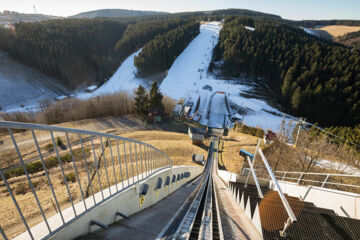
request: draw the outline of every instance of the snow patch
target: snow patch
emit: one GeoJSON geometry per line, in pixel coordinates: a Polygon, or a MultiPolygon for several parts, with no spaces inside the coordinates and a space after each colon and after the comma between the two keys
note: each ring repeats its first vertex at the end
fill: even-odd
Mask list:
{"type": "Polygon", "coordinates": [[[245,29],[252,31],[255,31],[255,28],[249,26],[245,26],[245,29]]]}

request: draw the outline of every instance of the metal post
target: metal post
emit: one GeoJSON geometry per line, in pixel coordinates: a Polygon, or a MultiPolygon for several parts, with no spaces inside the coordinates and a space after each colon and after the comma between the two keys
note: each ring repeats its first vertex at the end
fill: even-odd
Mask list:
{"type": "MultiPolygon", "coordinates": [[[[260,139],[259,139],[256,147],[252,163],[255,164],[256,156],[257,153],[260,145],[260,139]]],[[[248,185],[248,180],[249,182],[251,172],[249,170],[248,175],[245,183],[245,187],[249,186],[248,185]]]]}
{"type": "Polygon", "coordinates": [[[31,130],[32,134],[37,150],[41,161],[45,172],[46,177],[49,183],[52,194],[55,200],[56,205],[59,211],[61,219],[62,219],[63,224],[65,224],[65,222],[62,214],[61,209],[58,202],[53,186],[47,170],[42,154],[39,146],[37,140],[36,136],[34,132],[34,130],[31,130]]]}
{"type": "Polygon", "coordinates": [[[75,162],[75,161],[72,150],[70,140],[68,136],[68,135],[67,131],[66,134],[65,132],[67,140],[69,148],[69,149],[71,156],[75,173],[79,187],[81,194],[85,210],[85,211],[87,210],[87,206],[85,202],[85,199],[84,194],[82,189],[80,180],[77,168],[75,162]]]}
{"type": "Polygon", "coordinates": [[[20,163],[23,169],[27,179],[32,192],[37,203],[41,214],[43,217],[47,227],[49,231],[50,234],[51,232],[51,230],[45,215],[42,208],[39,200],[29,175],[24,162],[22,156],[18,147],[16,141],[14,137],[11,129],[9,127],[8,131],[10,135],[14,146],[20,161],[20,163]]]}
{"type": "Polygon", "coordinates": [[[264,197],[260,187],[260,185],[256,176],[256,174],[254,170],[253,165],[249,156],[246,157],[250,166],[254,181],[255,181],[255,184],[260,198],[263,198],[264,197]]]}
{"type": "Polygon", "coordinates": [[[12,199],[23,222],[27,231],[32,239],[35,239],[34,238],[27,223],[25,218],[24,217],[18,204],[15,197],[14,196],[11,188],[8,183],[6,178],[1,169],[0,167],[0,175],[12,199]]]}
{"type": "Polygon", "coordinates": [[[135,153],[136,168],[138,183],[139,181],[139,177],[140,173],[139,175],[138,159],[137,150],[136,143],[134,143],[135,153]]]}
{"type": "Polygon", "coordinates": [[[126,153],[125,140],[123,140],[124,154],[125,163],[127,178],[128,182],[128,186],[130,186],[130,183],[128,169],[127,160],[126,153]]]}
{"type": "Polygon", "coordinates": [[[131,146],[131,142],[129,142],[129,146],[130,156],[130,160],[132,172],[133,185],[135,181],[134,169],[133,166],[132,151],[131,146]]]}
{"type": "Polygon", "coordinates": [[[90,176],[87,162],[86,154],[85,153],[82,139],[81,134],[79,134],[79,138],[81,147],[84,160],[86,170],[89,184],[90,184],[90,186],[92,193],[94,204],[95,206],[96,204],[96,199],[95,201],[94,191],[91,179],[90,180],[90,176]]]}
{"type": "Polygon", "coordinates": [[[330,176],[331,175],[327,174],[325,179],[321,186],[322,188],[325,187],[326,184],[330,176]]]}
{"type": "Polygon", "coordinates": [[[60,167],[60,168],[64,181],[69,197],[75,216],[77,216],[77,215],[73,202],[71,194],[69,188],[64,171],[62,164],[57,147],[53,134],[52,130],[51,129],[50,133],[53,144],[56,154],[60,167]]]}
{"type": "Polygon", "coordinates": [[[120,154],[119,144],[118,141],[116,141],[117,145],[118,159],[119,161],[120,171],[122,186],[123,190],[124,188],[124,181],[123,177],[122,168],[120,154]]]}
{"type": "Polygon", "coordinates": [[[300,184],[301,181],[304,174],[305,173],[301,173],[301,175],[300,175],[298,180],[297,183],[298,184],[300,184]]]}
{"type": "Polygon", "coordinates": [[[100,137],[100,140],[102,152],[103,156],[104,164],[105,173],[108,184],[108,187],[110,196],[112,195],[111,190],[111,186],[108,175],[106,160],[105,153],[105,149],[104,149],[102,137],[100,137]]]}
{"type": "Polygon", "coordinates": [[[266,158],[261,149],[259,149],[259,152],[262,159],[277,189],[280,197],[289,216],[289,217],[292,222],[297,221],[296,217],[289,204],[283,193],[281,188],[274,174],[271,169],[271,168],[266,159],[266,158]]]}
{"type": "Polygon", "coordinates": [[[117,192],[119,191],[118,188],[118,182],[116,176],[114,161],[113,156],[111,144],[111,140],[109,138],[109,145],[111,158],[112,162],[113,170],[114,177],[116,190],[117,192]]]}
{"type": "Polygon", "coordinates": [[[0,233],[4,240],[8,240],[8,239],[5,233],[1,227],[0,225],[0,233]]]}
{"type": "Polygon", "coordinates": [[[146,178],[149,174],[148,171],[148,165],[146,159],[147,161],[146,154],[146,150],[145,145],[139,145],[143,147],[143,151],[142,154],[144,162],[145,169],[146,175],[145,173],[146,178]]]}
{"type": "Polygon", "coordinates": [[[93,142],[93,138],[91,138],[91,142],[93,153],[95,165],[96,171],[98,178],[99,185],[102,197],[103,201],[104,199],[104,195],[103,193],[101,181],[99,172],[99,168],[97,159],[95,151],[93,142]]]}
{"type": "MultiPolygon", "coordinates": [[[[143,167],[143,160],[141,148],[141,145],[139,145],[139,149],[140,153],[139,151],[140,157],[141,165],[142,179],[144,179],[144,175],[142,174],[144,174],[143,167]]],[[[146,177],[146,174],[145,175],[146,177]]]]}
{"type": "Polygon", "coordinates": [[[284,172],[284,174],[281,180],[285,180],[284,179],[286,175],[286,172],[284,172]]]}

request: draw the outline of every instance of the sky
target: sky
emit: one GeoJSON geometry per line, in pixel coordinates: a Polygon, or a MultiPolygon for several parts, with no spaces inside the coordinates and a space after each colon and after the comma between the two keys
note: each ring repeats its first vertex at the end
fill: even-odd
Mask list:
{"type": "Polygon", "coordinates": [[[9,10],[25,13],[34,13],[34,4],[38,13],[57,16],[70,16],[82,12],[100,9],[113,8],[140,10],[146,10],[175,12],[209,10],[231,8],[249,9],[279,15],[284,18],[297,20],[308,19],[356,19],[360,20],[360,0],[175,0],[84,0],[0,0],[0,11],[9,10]]]}

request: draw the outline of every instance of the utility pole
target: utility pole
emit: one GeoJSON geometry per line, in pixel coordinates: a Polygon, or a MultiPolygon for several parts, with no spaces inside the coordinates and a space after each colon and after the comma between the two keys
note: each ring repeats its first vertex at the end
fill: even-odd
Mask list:
{"type": "Polygon", "coordinates": [[[35,14],[37,14],[36,8],[34,4],[33,6],[35,14]]]}

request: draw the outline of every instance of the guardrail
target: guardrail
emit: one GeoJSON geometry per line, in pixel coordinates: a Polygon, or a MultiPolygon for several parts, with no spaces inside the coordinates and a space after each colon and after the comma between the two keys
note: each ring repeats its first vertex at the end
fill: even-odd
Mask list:
{"type": "MultiPolygon", "coordinates": [[[[345,182],[349,182],[360,183],[360,175],[342,174],[327,173],[313,172],[303,172],[281,171],[274,171],[275,176],[282,181],[287,181],[294,182],[298,184],[315,186],[325,188],[340,190],[344,190],[352,192],[359,193],[360,191],[360,185],[351,184],[345,182]]],[[[267,176],[262,169],[266,168],[261,165],[254,165],[254,170],[260,177],[264,177],[270,179],[270,176],[267,176]]],[[[243,168],[243,174],[245,170],[251,171],[251,168],[243,168]]]]}
{"type": "Polygon", "coordinates": [[[290,223],[297,221],[297,219],[288,202],[279,184],[277,179],[268,162],[260,147],[259,148],[261,139],[259,139],[254,155],[254,158],[252,159],[248,156],[246,156],[251,171],[249,171],[247,179],[245,185],[247,185],[250,175],[251,174],[255,182],[258,193],[260,198],[263,198],[263,194],[260,187],[254,166],[256,154],[259,153],[260,157],[260,158],[264,164],[265,168],[267,171],[270,177],[273,181],[282,203],[289,217],[287,222],[285,224],[284,231],[290,223]]]}
{"type": "MultiPolygon", "coordinates": [[[[18,216],[13,218],[20,218],[30,238],[36,239],[31,230],[31,226],[39,222],[38,215],[45,222],[47,229],[42,230],[48,232],[45,238],[52,236],[61,229],[101,203],[165,168],[172,168],[172,161],[164,152],[146,143],[118,136],[97,132],[69,128],[23,123],[0,121],[0,126],[2,143],[0,147],[1,161],[11,160],[12,167],[7,168],[2,165],[0,172],[1,179],[0,186],[2,203],[9,202],[14,204],[18,216]],[[26,195],[26,202],[24,198],[20,194],[26,195]]],[[[8,219],[0,219],[0,233],[4,239],[15,236],[21,232],[9,231],[11,236],[6,235],[7,230],[15,223],[8,219]]],[[[8,211],[12,208],[9,204],[8,211]]]]}

